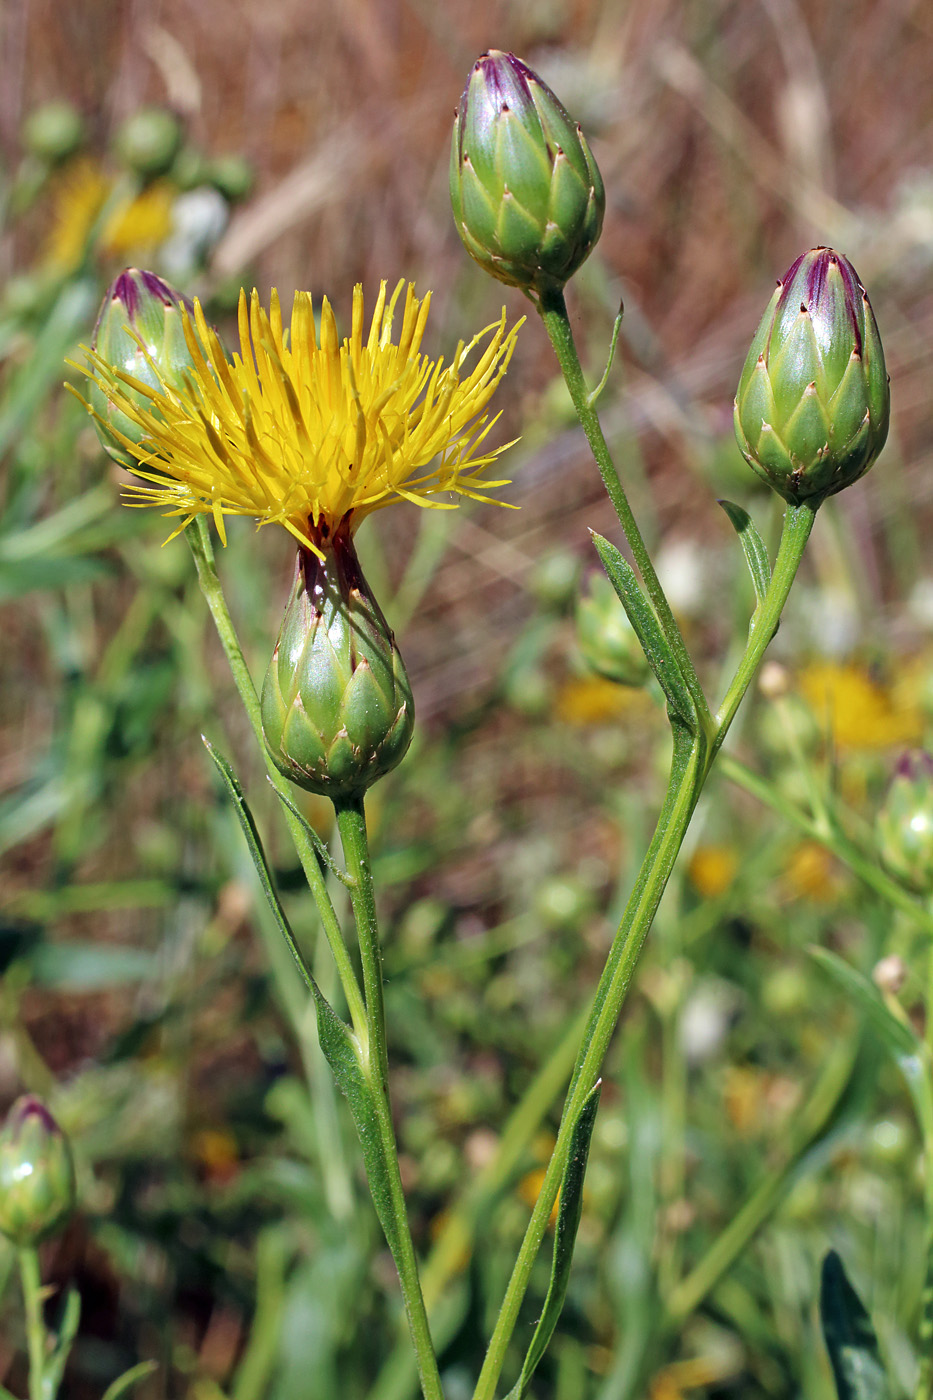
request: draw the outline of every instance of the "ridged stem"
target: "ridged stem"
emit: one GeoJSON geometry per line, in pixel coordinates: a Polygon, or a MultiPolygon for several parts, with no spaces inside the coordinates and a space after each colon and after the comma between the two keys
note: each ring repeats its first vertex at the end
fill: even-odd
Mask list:
{"type": "Polygon", "coordinates": [[[364,1070],[370,1083],[384,1158],[389,1189],[388,1205],[395,1225],[396,1244],[393,1253],[401,1285],[412,1341],[415,1349],[422,1392],[426,1400],[443,1400],[443,1393],[420,1281],[417,1259],[410,1230],[398,1159],[398,1152],[389,1100],[387,1040],[383,991],[382,958],[363,797],[335,800],[339,832],[350,883],[350,894],[358,935],[365,1001],[366,1031],[364,1070]]]}
{"type": "Polygon", "coordinates": [[[38,1253],[33,1247],[21,1247],[18,1252],[26,1326],[27,1346],[29,1365],[29,1400],[46,1400],[44,1379],[46,1344],[46,1333],[42,1310],[42,1289],[38,1253]]]}

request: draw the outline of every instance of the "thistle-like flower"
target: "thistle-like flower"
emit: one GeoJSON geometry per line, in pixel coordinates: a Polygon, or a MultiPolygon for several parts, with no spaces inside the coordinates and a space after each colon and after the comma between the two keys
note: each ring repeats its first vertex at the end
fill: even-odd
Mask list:
{"type": "Polygon", "coordinates": [[[405,291],[398,341],[391,334],[404,283],[388,298],[383,282],[368,333],[364,335],[362,290],[355,288],[350,337],[340,341],[332,308],[324,300],[318,332],[309,295],[296,294],[289,333],[284,330],[277,295],[266,314],[255,292],[239,304],[240,354],[229,361],[198,303],[181,317],[189,365],[181,378],[164,375],[154,355],[143,354],[149,376],[133,375],[97,348],[88,352],[88,373],[108,407],[103,425],[128,454],[130,469],[141,481],[128,488],[131,505],[157,505],[181,519],[176,535],[201,513],[211,516],[224,543],[226,514],[246,515],[282,524],[300,545],[296,580],[262,692],[263,729],[271,757],[285,775],[305,788],[340,799],[358,794],[399,762],[410,742],[413,720],[411,690],[393,635],[362,575],[352,534],[364,516],[400,499],[447,509],[457,502],[436,499],[441,492],[484,500],[505,481],[487,479],[485,471],[506,448],[486,446],[494,422],[485,410],[509,363],[518,326],[507,330],[505,316],[457,349],[449,366],[420,353],[430,300],[405,291]],[[115,414],[124,414],[128,427],[121,431],[115,414]]]}
{"type": "Polygon", "coordinates": [[[818,247],[798,258],[779,283],[752,342],[739,383],[733,418],[738,445],[751,467],[790,503],[810,500],[814,505],[855,481],[869,469],[885,444],[889,420],[890,396],[882,346],[868,297],[848,259],[828,248],[818,247]]]}
{"type": "Polygon", "coordinates": [[[325,298],[317,332],[310,295],[296,292],[289,334],[284,328],[276,292],[266,314],[255,291],[239,303],[240,353],[230,361],[198,302],[182,322],[190,364],[181,383],[163,374],[155,358],[145,358],[157,388],[91,349],[86,371],[112,408],[132,423],[132,432],[111,431],[133,460],[130,470],[145,483],[128,487],[128,504],[160,507],[181,519],[177,535],[199,514],[210,515],[225,543],[224,516],[234,514],[282,524],[300,543],[320,555],[314,532],[323,524],[331,534],[347,516],[353,529],[368,514],[400,499],[445,509],[456,503],[436,499],[442,492],[484,500],[507,481],[486,479],[484,473],[509,444],[489,449],[485,441],[495,421],[484,412],[509,363],[518,326],[507,330],[505,316],[456,350],[449,366],[420,353],[431,296],[419,300],[407,286],[397,342],[392,339],[393,319],[405,283],[400,282],[389,299],[382,283],[368,334],[364,336],[362,288],[355,288],[350,337],[340,340],[332,307],[325,298]]]}
{"type": "Polygon", "coordinates": [[[491,49],[475,63],[455,117],[450,168],[450,193],[456,225],[468,252],[484,269],[502,281],[538,295],[549,289],[561,288],[587,257],[601,233],[605,202],[602,179],[583,132],[548,86],[514,54],[491,49]]]}

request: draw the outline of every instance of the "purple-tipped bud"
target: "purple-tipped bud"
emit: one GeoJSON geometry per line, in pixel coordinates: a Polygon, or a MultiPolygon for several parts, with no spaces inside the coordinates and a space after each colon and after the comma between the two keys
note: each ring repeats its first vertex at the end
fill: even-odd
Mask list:
{"type": "MultiPolygon", "coordinates": [[[[130,375],[142,385],[158,391],[163,383],[180,388],[193,362],[184,331],[185,314],[193,314],[192,302],[153,273],[130,268],[119,274],[103,299],[92,339],[92,348],[111,370],[130,375]]],[[[137,458],[107,429],[112,428],[134,443],[140,443],[144,431],[124,414],[116,410],[108,398],[105,387],[96,379],[91,379],[88,396],[101,442],[108,454],[123,466],[136,466],[137,458]]],[[[150,407],[146,395],[139,391],[133,395],[141,407],[150,407]]],[[[120,388],[125,393],[129,387],[121,380],[120,388]]]]}
{"type": "Polygon", "coordinates": [[[876,828],[881,858],[890,872],[919,893],[933,893],[933,756],[921,749],[905,752],[898,763],[886,797],[877,815],[876,828]]]}
{"type": "Polygon", "coordinates": [[[600,236],[606,199],[600,173],[581,129],[547,85],[524,63],[512,54],[492,49],[476,62],[455,116],[450,169],[450,192],[456,225],[469,254],[496,278],[538,295],[549,288],[561,288],[583,262],[600,236]]]}
{"type": "Polygon", "coordinates": [[[867,471],[883,448],[888,432],[890,396],[882,346],[869,300],[850,261],[830,248],[817,247],[798,258],[779,283],[750,348],[741,377],[735,402],[734,427],[741,451],[753,469],[791,503],[809,499],[814,505],[850,484],[867,471]]]}
{"type": "Polygon", "coordinates": [[[74,1208],[75,1194],[74,1166],[69,1143],[41,1099],[27,1093],[14,1103],[0,1132],[0,1231],[19,1247],[31,1247],[61,1227],[74,1208]]]}

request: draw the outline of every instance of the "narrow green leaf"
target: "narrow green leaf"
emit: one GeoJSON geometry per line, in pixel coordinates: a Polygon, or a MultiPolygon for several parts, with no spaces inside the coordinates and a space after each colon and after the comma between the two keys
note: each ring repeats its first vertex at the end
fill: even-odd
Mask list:
{"type": "Polygon", "coordinates": [[[647,659],[666,696],[671,716],[695,732],[697,722],[695,707],[677,662],[665,638],[648,600],[639,585],[634,570],[618,549],[603,537],[591,531],[593,540],[607,574],[626,612],[647,659]]]}
{"type": "Polygon", "coordinates": [[[890,1393],[885,1371],[880,1358],[877,1339],[870,1317],[847,1276],[840,1255],[831,1250],[823,1260],[820,1294],[820,1311],[823,1332],[833,1371],[839,1400],[889,1400],[890,1393]]]}
{"type": "Polygon", "coordinates": [[[364,1071],[362,1054],[358,1039],[325,999],[304,961],[276,892],[256,827],[238,780],[230,765],[202,735],[202,740],[218,770],[232,799],[270,909],[315,1001],[319,1042],[340,1090],[347,1098],[361,1146],[368,1181],[379,1219],[393,1254],[397,1255],[400,1244],[393,1207],[389,1174],[372,1089],[364,1071]]]}
{"type": "Polygon", "coordinates": [[[572,1135],[567,1163],[562,1180],[549,1286],[541,1316],[533,1334],[518,1381],[509,1394],[506,1400],[521,1400],[537,1366],[545,1353],[562,1311],[569,1281],[574,1246],[581,1215],[583,1185],[590,1143],[601,1091],[601,1081],[598,1081],[584,1101],[572,1135]]]}
{"type": "Polygon", "coordinates": [[[890,1010],[872,982],[831,951],[813,946],[809,953],[840,986],[853,1006],[861,1012],[896,1062],[904,1077],[922,1128],[926,1131],[933,1130],[933,1090],[925,1047],[909,1023],[901,1020],[890,1010]]]}
{"type": "Polygon", "coordinates": [[[131,1367],[115,1380],[111,1384],[104,1393],[102,1400],[118,1400],[137,1382],[152,1374],[157,1368],[157,1362],[153,1360],[147,1360],[131,1367]]]}
{"type": "Polygon", "coordinates": [[[66,1363],[80,1323],[81,1303],[80,1295],[77,1289],[71,1285],[66,1294],[61,1324],[53,1352],[46,1362],[44,1373],[44,1381],[47,1394],[54,1397],[57,1393],[66,1363]]]}
{"type": "Polygon", "coordinates": [[[737,533],[749,568],[758,604],[762,603],[767,592],[771,581],[771,566],[767,549],[750,515],[740,506],[723,498],[718,502],[725,512],[737,533]]]}
{"type": "Polygon", "coordinates": [[[283,804],[299,823],[309,838],[319,858],[327,869],[331,871],[335,876],[345,887],[350,888],[353,882],[347,874],[336,862],[325,844],[319,835],[297,807],[284,792],[277,788],[270,777],[269,782],[276,794],[283,804]]]}

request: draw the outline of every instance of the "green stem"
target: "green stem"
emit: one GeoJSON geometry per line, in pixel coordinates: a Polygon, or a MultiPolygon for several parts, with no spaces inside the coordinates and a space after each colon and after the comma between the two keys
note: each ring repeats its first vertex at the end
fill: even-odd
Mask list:
{"type": "Polygon", "coordinates": [[[703,724],[709,721],[709,708],[692,660],[657,575],[608,448],[592,398],[588,392],[570,324],[563,292],[558,289],[542,293],[538,309],[564,376],[577,414],[585,433],[604,484],[617,515],[664,635],[676,659],[703,724]]]}
{"type": "MultiPolygon", "coordinates": [[[[279,793],[292,801],[292,787],[275,766],[270,757],[264,740],[259,699],[239,642],[216,568],[208,526],[203,516],[199,516],[186,533],[195,561],[200,587],[212,617],[239,694],[260,748],[271,783],[279,793]]],[[[285,805],[284,815],[305,875],[312,892],[336,966],[355,1032],[361,1040],[366,1034],[366,1015],[359,985],[311,839],[296,816],[285,805]]]]}
{"type": "Polygon", "coordinates": [[[398,1153],[389,1100],[387,1043],[383,991],[382,958],[363,800],[362,796],[334,802],[344,855],[351,881],[350,891],[362,963],[366,1024],[364,1047],[364,1070],[370,1083],[382,1145],[389,1190],[389,1205],[395,1225],[396,1245],[393,1251],[399,1276],[422,1389],[425,1400],[444,1400],[419,1274],[418,1265],[410,1229],[398,1161],[398,1153]]]}
{"type": "Polygon", "coordinates": [[[679,726],[674,726],[674,748],[669,785],[655,832],[613,943],[599,984],[565,1104],[557,1141],[494,1328],[472,1400],[494,1400],[497,1384],[528,1283],[560,1185],[573,1128],[587,1094],[596,1081],[618,1020],[643,946],[710,768],[776,628],[813,524],[815,507],[789,505],[771,583],[752,621],[747,647],[714,723],[708,721],[692,736],[679,726]]]}
{"type": "Polygon", "coordinates": [[[42,1310],[42,1288],[38,1254],[36,1248],[24,1247],[18,1251],[26,1324],[27,1346],[29,1362],[29,1400],[44,1400],[44,1367],[46,1351],[46,1334],[42,1310]]]}

